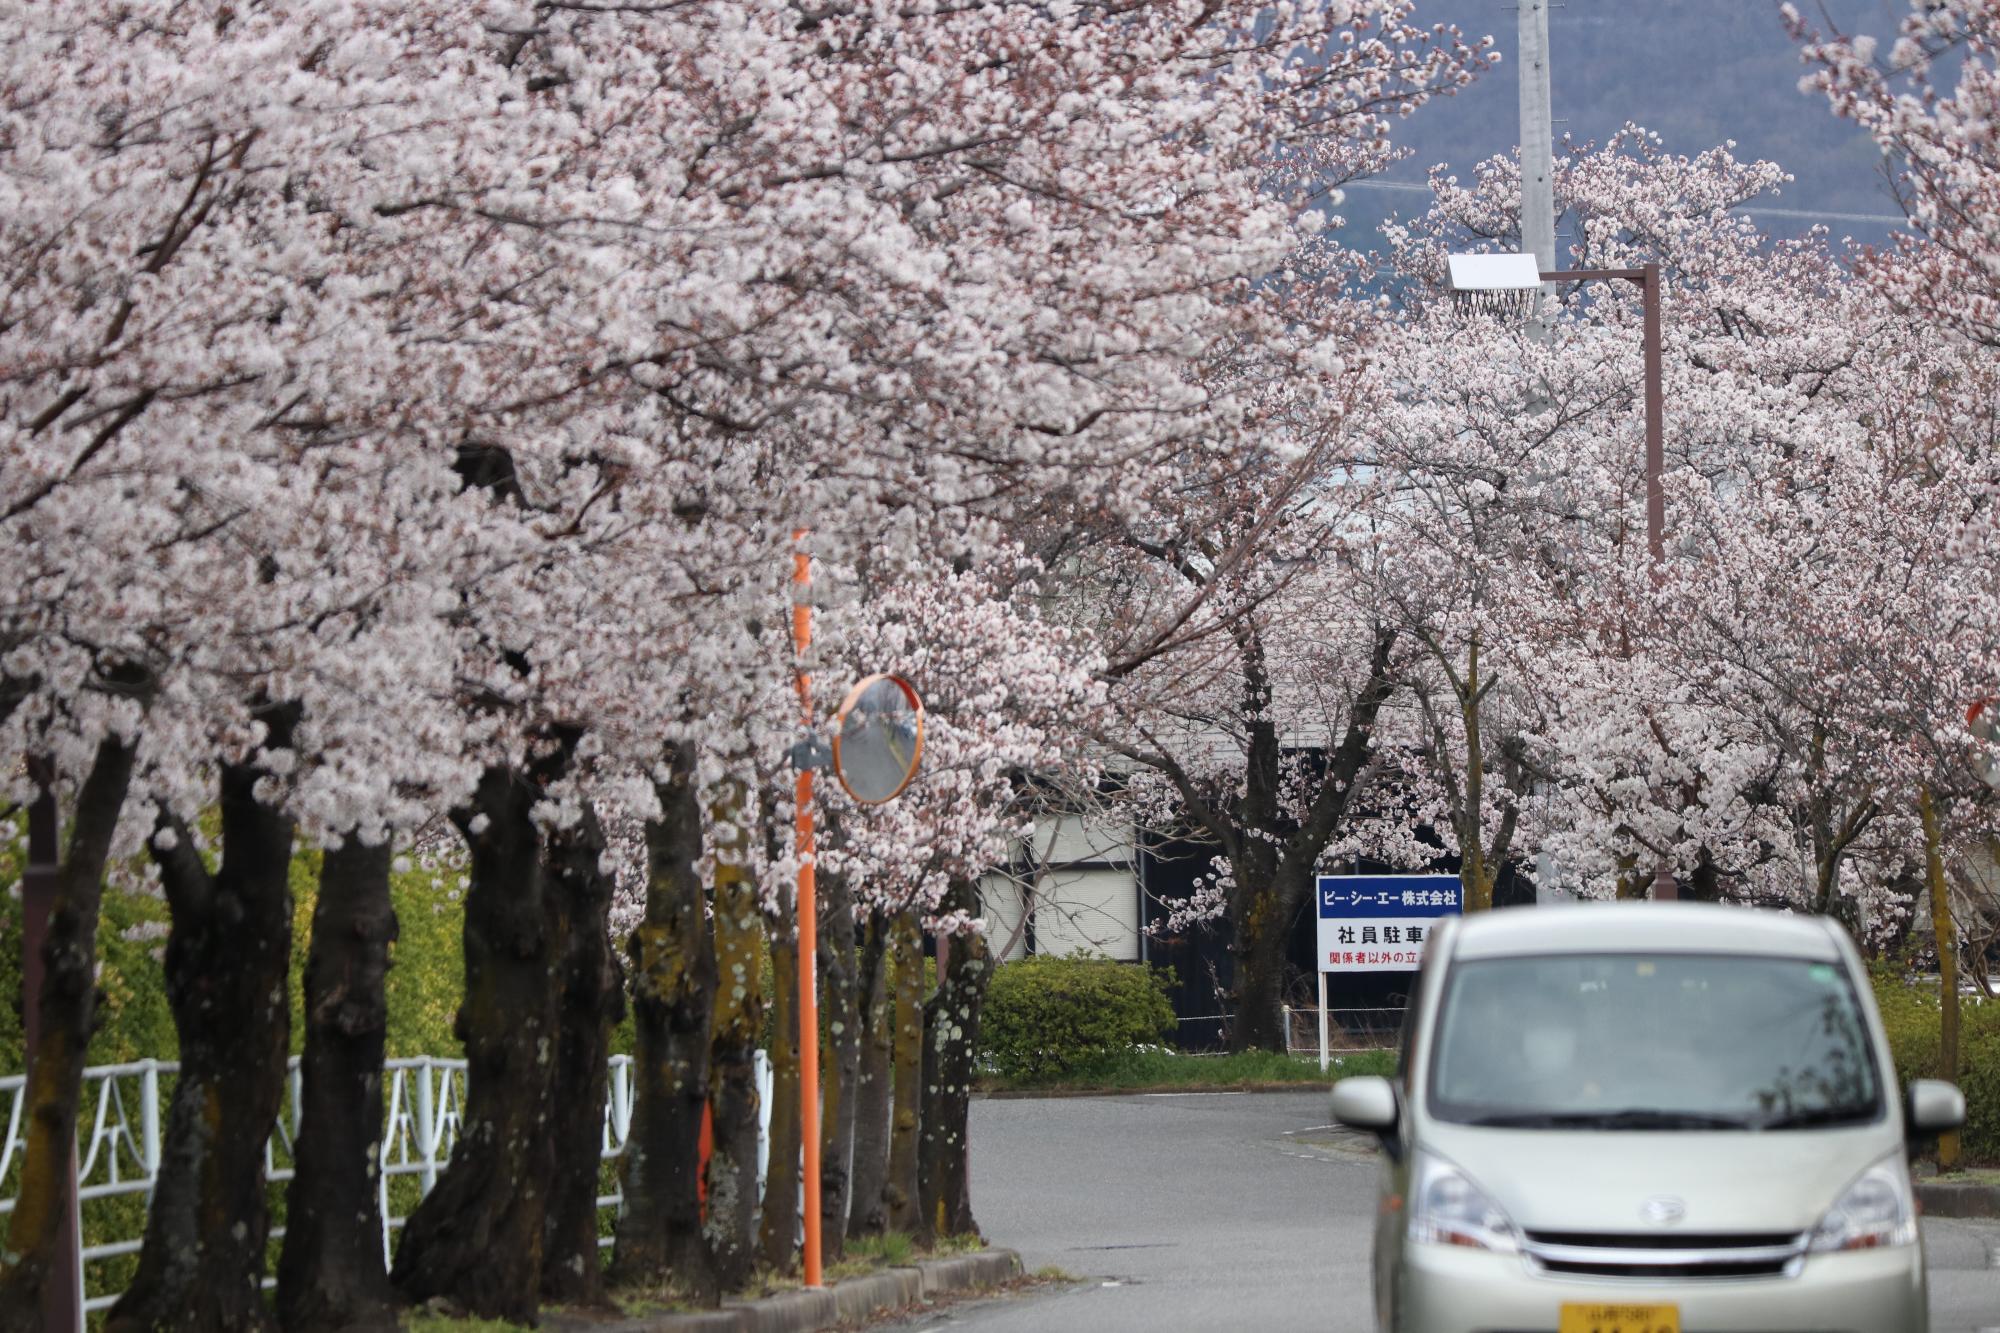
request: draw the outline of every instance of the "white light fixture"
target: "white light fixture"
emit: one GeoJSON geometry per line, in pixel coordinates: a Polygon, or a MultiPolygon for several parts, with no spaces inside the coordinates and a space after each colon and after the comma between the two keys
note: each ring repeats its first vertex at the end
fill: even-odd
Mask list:
{"type": "Polygon", "coordinates": [[[1517,291],[1539,288],[1541,280],[1537,257],[1532,254],[1483,253],[1479,254],[1452,254],[1447,257],[1449,284],[1452,290],[1462,292],[1517,291]]]}
{"type": "Polygon", "coordinates": [[[1541,283],[1538,258],[1532,253],[1484,253],[1480,254],[1451,254],[1447,256],[1448,283],[1455,304],[1462,310],[1484,313],[1524,316],[1531,314],[1541,283]]]}

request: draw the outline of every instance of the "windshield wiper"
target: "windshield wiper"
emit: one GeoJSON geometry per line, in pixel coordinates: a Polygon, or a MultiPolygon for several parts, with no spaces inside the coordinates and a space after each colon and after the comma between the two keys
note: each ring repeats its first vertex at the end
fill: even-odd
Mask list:
{"type": "Polygon", "coordinates": [[[1834,1124],[1867,1122],[1875,1118],[1878,1109],[1873,1106],[1836,1106],[1789,1112],[1758,1122],[1757,1128],[1768,1130],[1781,1130],[1834,1124]]]}
{"type": "Polygon", "coordinates": [[[1742,1118],[1693,1112],[1631,1108],[1622,1110],[1595,1112],[1534,1112],[1500,1113],[1472,1117],[1465,1123],[1490,1127],[1631,1129],[1717,1129],[1734,1130],[1750,1128],[1752,1123],[1742,1118]]]}

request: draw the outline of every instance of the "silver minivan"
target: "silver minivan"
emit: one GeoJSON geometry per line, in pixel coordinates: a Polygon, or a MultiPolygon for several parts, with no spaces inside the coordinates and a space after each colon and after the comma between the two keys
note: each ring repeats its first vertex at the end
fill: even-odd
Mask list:
{"type": "Polygon", "coordinates": [[[1899,1099],[1889,1051],[1860,957],[1843,930],[1826,919],[1694,904],[1629,903],[1514,909],[1445,924],[1432,936],[1407,1019],[1398,1078],[1343,1079],[1332,1091],[1335,1119],[1379,1134],[1385,1150],[1373,1265],[1378,1328],[1396,1333],[1917,1333],[1928,1328],[1926,1277],[1907,1162],[1911,1139],[1959,1126],[1965,1101],[1951,1084],[1919,1080],[1899,1099]]]}

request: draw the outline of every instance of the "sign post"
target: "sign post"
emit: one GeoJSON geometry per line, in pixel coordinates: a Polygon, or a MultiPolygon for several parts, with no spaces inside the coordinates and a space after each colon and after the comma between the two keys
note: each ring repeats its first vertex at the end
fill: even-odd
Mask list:
{"type": "Polygon", "coordinates": [[[1453,875],[1321,875],[1316,883],[1320,1062],[1321,1070],[1328,1069],[1327,973],[1415,971],[1420,965],[1428,939],[1440,918],[1463,913],[1462,881],[1453,875]]]}
{"type": "Polygon", "coordinates": [[[1327,1003],[1328,999],[1326,975],[1325,969],[1316,970],[1317,985],[1319,1066],[1322,1073],[1326,1072],[1329,1063],[1328,1048],[1328,1024],[1327,1003]]]}

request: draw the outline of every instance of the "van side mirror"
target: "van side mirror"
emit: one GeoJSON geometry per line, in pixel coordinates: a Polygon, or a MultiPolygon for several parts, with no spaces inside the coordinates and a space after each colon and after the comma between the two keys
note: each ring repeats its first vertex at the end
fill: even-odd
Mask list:
{"type": "Polygon", "coordinates": [[[1953,1084],[1939,1080],[1917,1079],[1909,1084],[1905,1099],[1906,1131],[1912,1135],[1935,1135],[1960,1128],[1965,1122],[1966,1106],[1964,1096],[1953,1084]]]}
{"type": "Polygon", "coordinates": [[[1393,1137],[1400,1118],[1400,1104],[1395,1087],[1388,1079],[1377,1076],[1359,1076],[1342,1079],[1334,1084],[1331,1096],[1331,1112],[1335,1121],[1353,1128],[1369,1130],[1388,1140],[1393,1137]]]}

